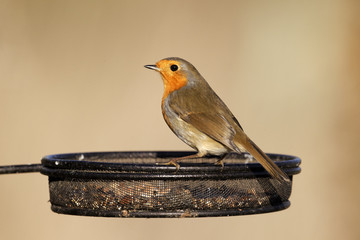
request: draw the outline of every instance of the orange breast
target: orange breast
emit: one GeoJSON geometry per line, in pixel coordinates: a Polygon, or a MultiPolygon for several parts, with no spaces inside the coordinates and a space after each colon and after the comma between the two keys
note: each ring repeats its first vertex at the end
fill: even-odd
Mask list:
{"type": "Polygon", "coordinates": [[[181,75],[177,75],[171,76],[172,77],[162,75],[163,80],[164,84],[164,92],[162,100],[162,102],[166,99],[169,94],[181,88],[187,84],[187,80],[185,76],[181,75]]]}

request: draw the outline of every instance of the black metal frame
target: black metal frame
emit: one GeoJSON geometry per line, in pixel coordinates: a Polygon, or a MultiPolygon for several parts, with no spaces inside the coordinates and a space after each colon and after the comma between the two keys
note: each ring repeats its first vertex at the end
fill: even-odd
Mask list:
{"type": "MultiPolygon", "coordinates": [[[[57,154],[45,156],[39,164],[0,166],[0,174],[34,172],[40,172],[49,177],[49,183],[50,197],[55,189],[50,187],[52,183],[70,181],[74,184],[89,181],[101,181],[106,185],[108,181],[145,181],[158,180],[167,181],[188,180],[192,181],[225,180],[232,180],[250,179],[262,186],[266,186],[273,193],[287,192],[280,197],[271,195],[269,204],[252,208],[206,209],[181,209],[171,208],[163,211],[142,209],[138,210],[127,209],[111,210],[85,208],[79,208],[75,206],[61,205],[51,202],[51,208],[54,212],[66,214],[89,216],[118,217],[144,217],[148,218],[171,217],[204,217],[229,216],[255,214],[271,212],[282,210],[290,207],[290,202],[287,198],[290,197],[293,175],[300,173],[300,158],[291,155],[273,154],[267,154],[291,179],[291,183],[272,184],[274,180],[256,160],[245,163],[240,159],[245,159],[244,154],[231,153],[229,159],[239,159],[239,161],[225,162],[225,166],[214,165],[217,159],[216,157],[207,157],[188,162],[180,162],[181,166],[178,170],[173,166],[156,164],[155,159],[161,159],[166,162],[173,158],[194,154],[193,152],[140,151],[142,152],[99,152],[79,153],[57,154]]],[[[55,190],[62,192],[60,188],[55,190]]]]}

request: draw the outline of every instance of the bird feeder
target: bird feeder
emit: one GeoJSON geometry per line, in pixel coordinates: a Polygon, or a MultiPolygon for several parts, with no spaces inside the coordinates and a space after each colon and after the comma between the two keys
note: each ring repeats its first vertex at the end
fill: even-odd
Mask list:
{"type": "Polygon", "coordinates": [[[51,208],[55,213],[88,216],[115,217],[144,217],[148,218],[171,217],[207,217],[245,215],[273,212],[285,209],[290,206],[289,198],[291,194],[293,175],[300,173],[300,159],[294,156],[277,154],[267,154],[290,178],[290,182],[279,181],[271,177],[260,164],[248,154],[231,153],[224,161],[224,166],[214,165],[218,158],[206,157],[183,162],[178,170],[174,166],[162,165],[173,158],[182,157],[194,152],[92,152],[87,153],[56,154],[43,157],[40,164],[4,166],[0,167],[0,174],[32,172],[40,172],[48,177],[51,208]]]}

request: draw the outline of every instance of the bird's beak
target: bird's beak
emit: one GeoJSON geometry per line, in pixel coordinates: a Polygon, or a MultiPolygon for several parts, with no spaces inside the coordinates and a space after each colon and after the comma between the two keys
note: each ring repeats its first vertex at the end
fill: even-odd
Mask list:
{"type": "Polygon", "coordinates": [[[146,65],[143,67],[150,69],[160,72],[160,68],[159,68],[155,65],[146,65]]]}

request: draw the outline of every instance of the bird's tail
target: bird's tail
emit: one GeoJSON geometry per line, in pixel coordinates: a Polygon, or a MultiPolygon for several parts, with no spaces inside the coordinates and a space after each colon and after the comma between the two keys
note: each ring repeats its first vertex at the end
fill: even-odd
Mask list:
{"type": "Polygon", "coordinates": [[[286,173],[285,173],[267,156],[253,141],[248,138],[247,139],[247,140],[241,143],[242,147],[246,149],[267,171],[268,172],[275,178],[281,181],[282,180],[288,182],[290,182],[290,180],[286,173]]]}

